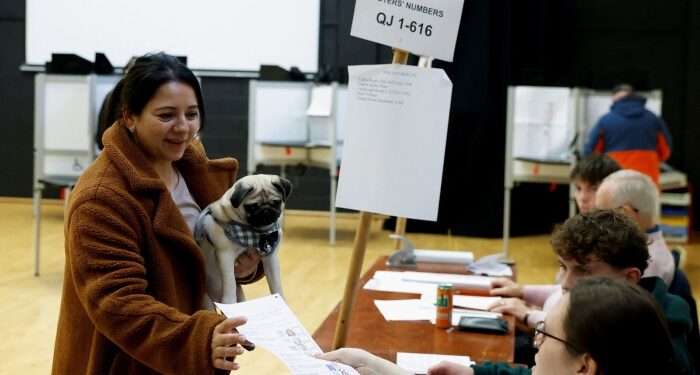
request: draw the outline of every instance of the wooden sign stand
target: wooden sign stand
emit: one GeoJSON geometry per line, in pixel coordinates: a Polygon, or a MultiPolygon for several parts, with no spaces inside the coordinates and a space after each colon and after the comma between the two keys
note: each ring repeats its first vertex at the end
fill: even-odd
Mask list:
{"type": "MultiPolygon", "coordinates": [[[[353,252],[347,277],[346,284],[337,322],[335,334],[333,342],[333,350],[341,348],[345,346],[350,318],[355,299],[357,292],[360,274],[366,250],[373,213],[364,211],[360,211],[360,216],[358,225],[355,236],[353,252]]],[[[406,65],[408,59],[409,53],[398,49],[394,49],[392,64],[397,64],[406,65]]],[[[403,218],[404,223],[403,226],[405,233],[405,218],[403,218]]]]}

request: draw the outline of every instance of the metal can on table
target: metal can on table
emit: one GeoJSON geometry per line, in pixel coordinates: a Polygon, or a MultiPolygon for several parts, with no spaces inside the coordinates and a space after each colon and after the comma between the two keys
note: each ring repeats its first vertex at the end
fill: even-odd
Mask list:
{"type": "Polygon", "coordinates": [[[446,283],[442,283],[437,286],[436,315],[436,328],[451,328],[451,320],[453,304],[453,288],[452,284],[446,283]]]}

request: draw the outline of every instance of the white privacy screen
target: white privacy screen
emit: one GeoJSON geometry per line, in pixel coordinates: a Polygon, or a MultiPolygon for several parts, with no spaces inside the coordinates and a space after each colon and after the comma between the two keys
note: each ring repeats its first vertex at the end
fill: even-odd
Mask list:
{"type": "Polygon", "coordinates": [[[279,65],[288,69],[293,65],[305,72],[317,72],[320,13],[320,0],[59,0],[27,0],[26,25],[26,63],[42,65],[51,59],[51,53],[75,53],[93,62],[95,52],[103,52],[114,66],[124,66],[130,57],[150,52],[164,51],[171,54],[188,57],[188,66],[194,69],[233,70],[258,70],[261,64],[279,65]]]}

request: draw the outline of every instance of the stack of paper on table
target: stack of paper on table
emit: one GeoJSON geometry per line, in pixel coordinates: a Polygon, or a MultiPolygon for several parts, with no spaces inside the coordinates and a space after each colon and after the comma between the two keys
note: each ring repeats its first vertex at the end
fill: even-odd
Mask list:
{"type": "Polygon", "coordinates": [[[402,281],[418,282],[436,285],[442,283],[451,283],[454,288],[461,288],[479,290],[490,290],[493,278],[484,276],[439,273],[419,272],[407,271],[403,273],[402,281]]]}
{"type": "Polygon", "coordinates": [[[323,352],[289,308],[279,294],[274,295],[234,304],[215,304],[228,317],[243,316],[247,318],[247,323],[236,328],[239,332],[245,335],[247,339],[256,345],[270,351],[283,361],[293,375],[310,374],[321,374],[336,375],[340,373],[345,374],[359,374],[352,368],[343,364],[322,360],[314,357],[314,355],[323,352]]]}
{"type": "MultiPolygon", "coordinates": [[[[375,300],[374,303],[386,321],[416,321],[427,320],[434,324],[436,317],[436,309],[434,301],[430,301],[415,299],[408,299],[404,300],[375,300]]],[[[503,314],[478,310],[454,308],[452,312],[452,325],[457,325],[462,316],[495,318],[499,317],[503,314]]]]}
{"type": "Polygon", "coordinates": [[[376,271],[372,279],[371,279],[365,284],[364,289],[371,290],[391,292],[402,293],[422,294],[436,288],[435,284],[430,284],[426,283],[405,281],[403,278],[403,272],[385,271],[376,271]]]}
{"type": "Polygon", "coordinates": [[[427,369],[443,361],[447,361],[459,364],[465,366],[469,366],[473,363],[468,356],[460,356],[436,354],[410,353],[398,352],[396,364],[401,367],[417,375],[427,374],[427,369]]]}
{"type": "Polygon", "coordinates": [[[416,262],[442,263],[461,264],[470,265],[474,259],[474,255],[472,252],[460,251],[436,250],[415,249],[413,251],[416,262]]]}
{"type": "Polygon", "coordinates": [[[504,257],[503,252],[482,257],[475,262],[469,265],[469,270],[476,274],[488,276],[509,277],[513,276],[512,268],[507,265],[500,262],[500,259],[504,257]]]}
{"type": "MultiPolygon", "coordinates": [[[[475,310],[487,311],[491,305],[501,300],[501,297],[486,297],[480,296],[458,295],[453,295],[453,306],[456,308],[461,308],[475,310]]],[[[436,291],[432,291],[421,294],[421,300],[425,301],[435,303],[437,296],[436,291]]]]}
{"type": "Polygon", "coordinates": [[[437,285],[441,283],[451,283],[456,290],[460,288],[481,291],[487,291],[491,289],[491,282],[494,278],[482,276],[451,274],[420,272],[407,271],[403,272],[387,271],[376,271],[372,278],[365,284],[364,289],[390,292],[422,294],[431,292],[435,292],[437,285]]]}

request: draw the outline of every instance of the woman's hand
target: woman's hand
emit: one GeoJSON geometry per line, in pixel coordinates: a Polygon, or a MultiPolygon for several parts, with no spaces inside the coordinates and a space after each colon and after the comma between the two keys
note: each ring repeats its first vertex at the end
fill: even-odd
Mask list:
{"type": "Polygon", "coordinates": [[[523,287],[510,279],[506,278],[497,278],[490,283],[492,288],[489,293],[494,296],[500,296],[509,297],[522,298],[523,294],[523,287]]]}
{"type": "Polygon", "coordinates": [[[395,375],[412,374],[388,361],[373,355],[363,350],[354,348],[342,348],[331,352],[319,354],[315,356],[320,359],[342,363],[354,368],[360,375],[395,375]]]}
{"type": "Polygon", "coordinates": [[[474,375],[473,369],[471,367],[467,367],[451,362],[443,361],[438,364],[429,368],[426,375],[474,375]]]}
{"type": "Polygon", "coordinates": [[[227,318],[215,327],[213,332],[211,346],[211,353],[212,364],[215,368],[229,371],[238,370],[241,366],[235,362],[236,356],[243,353],[243,348],[238,344],[249,344],[244,335],[237,332],[236,327],[240,326],[246,323],[247,319],[243,317],[227,318]]]}
{"type": "Polygon", "coordinates": [[[502,298],[500,301],[496,302],[489,307],[489,311],[505,314],[513,315],[516,319],[516,328],[527,333],[530,329],[525,320],[526,314],[533,310],[540,310],[536,306],[529,304],[518,298],[502,298]]]}

